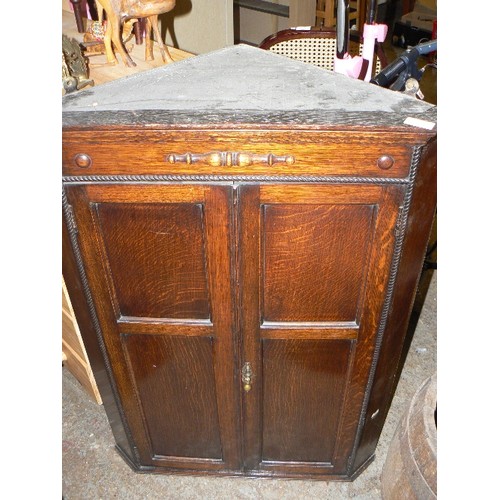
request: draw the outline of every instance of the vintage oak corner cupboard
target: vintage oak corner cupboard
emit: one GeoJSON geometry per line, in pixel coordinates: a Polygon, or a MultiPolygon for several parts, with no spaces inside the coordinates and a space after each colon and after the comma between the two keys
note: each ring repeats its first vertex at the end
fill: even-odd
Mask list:
{"type": "Polygon", "coordinates": [[[259,476],[352,479],[370,463],[399,377],[406,331],[434,214],[436,198],[436,107],[401,94],[244,45],[237,45],[98,86],[63,98],[63,273],[119,452],[135,471],[259,476]],[[433,129],[405,124],[407,118],[422,120],[433,129]]]}

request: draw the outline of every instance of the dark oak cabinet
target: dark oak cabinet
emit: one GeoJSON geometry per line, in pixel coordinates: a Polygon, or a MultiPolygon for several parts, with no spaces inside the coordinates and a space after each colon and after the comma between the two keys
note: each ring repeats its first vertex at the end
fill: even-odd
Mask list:
{"type": "Polygon", "coordinates": [[[435,108],[411,98],[297,63],[251,47],[236,46],[68,96],[63,101],[63,272],[118,449],[135,471],[352,479],[371,461],[396,384],[403,342],[435,208],[436,132],[403,124],[407,115],[435,122],[435,108]],[[253,76],[246,83],[238,76],[238,67],[249,67],[253,76]]]}

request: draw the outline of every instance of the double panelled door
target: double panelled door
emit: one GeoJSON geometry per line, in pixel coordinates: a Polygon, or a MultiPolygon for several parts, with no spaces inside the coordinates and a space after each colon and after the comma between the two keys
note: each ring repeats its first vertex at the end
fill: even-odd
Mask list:
{"type": "Polygon", "coordinates": [[[260,476],[318,477],[345,474],[353,453],[390,273],[398,212],[403,200],[403,187],[396,184],[227,182],[112,182],[98,181],[66,184],[65,191],[78,231],[78,246],[93,300],[105,352],[139,468],[169,471],[203,471],[260,476]]]}

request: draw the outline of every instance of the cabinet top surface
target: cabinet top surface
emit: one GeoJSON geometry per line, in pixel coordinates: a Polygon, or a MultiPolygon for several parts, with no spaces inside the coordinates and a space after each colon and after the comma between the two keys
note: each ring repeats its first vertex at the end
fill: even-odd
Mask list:
{"type": "Polygon", "coordinates": [[[398,128],[415,131],[415,127],[403,123],[409,117],[436,123],[437,110],[435,106],[405,95],[259,49],[245,45],[236,45],[126,77],[73,94],[63,96],[63,127],[96,126],[196,126],[219,125],[224,126],[257,125],[263,128],[277,126],[316,127],[351,126],[355,127],[398,128]]]}

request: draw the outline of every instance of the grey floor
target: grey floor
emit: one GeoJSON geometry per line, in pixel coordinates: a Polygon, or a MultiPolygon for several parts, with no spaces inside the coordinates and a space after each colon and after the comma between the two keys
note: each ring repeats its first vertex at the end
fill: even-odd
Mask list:
{"type": "Polygon", "coordinates": [[[397,390],[378,445],[374,462],[353,482],[344,482],[268,479],[223,478],[136,474],[132,471],[114,449],[114,442],[103,407],[98,405],[91,399],[72,375],[64,367],[62,371],[62,492],[65,500],[102,499],[204,499],[230,500],[247,499],[332,499],[355,498],[360,500],[381,498],[380,489],[380,477],[389,444],[397,425],[411,398],[424,380],[436,371],[436,305],[437,271],[428,270],[424,274],[417,297],[413,339],[397,390]]]}

